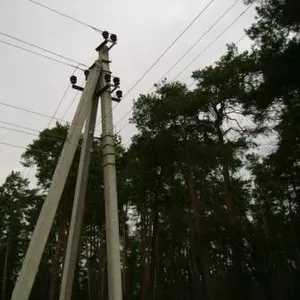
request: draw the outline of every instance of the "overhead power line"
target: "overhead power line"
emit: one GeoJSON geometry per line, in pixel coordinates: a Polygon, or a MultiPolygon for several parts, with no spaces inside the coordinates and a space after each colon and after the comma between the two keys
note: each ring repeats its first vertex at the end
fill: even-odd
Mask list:
{"type": "MultiPolygon", "coordinates": [[[[27,132],[20,130],[3,126],[0,125],[0,129],[2,129],[14,132],[32,136],[38,138],[39,136],[42,132],[38,130],[13,123],[2,121],[0,121],[0,123],[6,124],[12,126],[36,132],[35,134],[33,133],[27,132]]],[[[57,134],[54,134],[50,132],[43,136],[44,140],[45,139],[61,142],[64,142],[73,145],[78,146],[80,148],[83,146],[79,143],[78,145],[77,144],[73,144],[67,141],[66,140],[66,136],[62,136],[57,134]]],[[[27,146],[22,146],[4,142],[0,142],[0,144],[17,148],[23,149],[27,149],[29,147],[27,146]]],[[[33,151],[37,152],[48,153],[48,151],[35,149],[31,151],[33,151]]],[[[103,156],[99,154],[94,154],[95,158],[96,157],[102,158],[103,156]]],[[[100,148],[102,148],[106,145],[100,145],[100,148]]],[[[33,166],[29,169],[32,171],[33,166]]]]}
{"type": "Polygon", "coordinates": [[[40,132],[38,130],[31,128],[27,127],[17,124],[9,122],[3,121],[0,120],[0,123],[5,124],[10,126],[14,126],[15,127],[24,129],[36,132],[40,132]]]}
{"type": "Polygon", "coordinates": [[[252,5],[249,5],[246,9],[235,18],[220,34],[206,47],[186,66],[183,70],[174,77],[172,81],[177,80],[189,67],[205,53],[215,42],[231,28],[246,12],[248,10],[249,10],[252,5]]]}
{"type": "Polygon", "coordinates": [[[59,120],[63,121],[64,119],[71,107],[79,93],[79,91],[77,91],[75,95],[65,111],[61,119],[59,120]]]}
{"type": "MultiPolygon", "coordinates": [[[[237,45],[248,35],[246,33],[238,39],[234,44],[237,45]]],[[[196,82],[196,80],[193,80],[193,81],[188,87],[189,90],[196,82]]],[[[223,53],[226,54],[227,50],[223,53]]]]}
{"type": "Polygon", "coordinates": [[[17,45],[13,44],[10,43],[6,41],[0,40],[0,43],[2,43],[15,48],[22,50],[27,52],[38,56],[43,57],[50,60],[58,63],[61,64],[75,68],[79,69],[83,71],[85,70],[75,65],[71,64],[65,62],[51,57],[35,51],[27,49],[17,45]]]}
{"type": "MultiPolygon", "coordinates": [[[[244,11],[238,15],[238,17],[233,20],[214,40],[206,47],[204,49],[189,65],[184,68],[184,70],[179,73],[172,81],[176,80],[188,67],[202,55],[222,36],[225,32],[229,30],[230,27],[234,25],[238,20],[238,19],[242,17],[245,13],[252,5],[249,5],[244,11]]],[[[116,126],[124,119],[129,115],[133,108],[132,108],[126,112],[119,120],[115,125],[116,126]]],[[[116,134],[118,134],[131,123],[128,122],[122,126],[120,130],[118,130],[116,134]]],[[[235,43],[237,44],[247,35],[245,34],[235,43]]],[[[151,89],[150,88],[149,93],[152,89],[152,86],[151,89]]]]}
{"type": "MultiPolygon", "coordinates": [[[[66,96],[68,91],[69,91],[71,85],[69,84],[65,90],[62,97],[61,98],[51,118],[49,122],[47,127],[49,127],[51,124],[57,113],[57,112],[66,96]]],[[[75,71],[71,74],[73,75],[75,72],[75,71]]]]}
{"type": "Polygon", "coordinates": [[[142,75],[133,85],[126,93],[124,96],[125,97],[141,82],[144,78],[155,66],[167,53],[178,41],[186,32],[199,18],[212,4],[215,0],[213,0],[209,2],[198,14],[185,28],[175,39],[159,56],[152,64],[142,75]]]}
{"type": "MultiPolygon", "coordinates": [[[[187,50],[173,65],[160,79],[159,81],[160,81],[173,70],[175,66],[177,66],[179,62],[181,62],[184,57],[203,39],[215,26],[240,0],[236,0],[218,19],[213,23],[214,24],[207,29],[204,34],[203,33],[192,46],[188,49],[187,50]]],[[[131,109],[114,125],[116,126],[130,113],[132,109],[131,109]]],[[[151,89],[150,88],[149,93],[153,88],[152,86],[151,89]]],[[[212,2],[211,1],[208,5],[212,4],[212,2]]]]}
{"type": "Polygon", "coordinates": [[[52,116],[31,110],[17,106],[6,103],[0,102],[0,105],[12,108],[18,110],[22,111],[36,115],[44,117],[51,119],[53,118],[54,119],[58,121],[60,121],[69,122],[65,120],[59,120],[61,119],[52,116]]]}
{"type": "MultiPolygon", "coordinates": [[[[29,130],[35,132],[35,133],[28,132],[26,131],[8,127],[0,125],[0,129],[4,129],[5,130],[23,134],[33,136],[37,138],[39,137],[39,136],[42,132],[38,130],[31,128],[27,127],[17,124],[6,122],[0,121],[0,123],[6,124],[12,126],[23,129],[29,130]]],[[[45,134],[44,138],[50,140],[62,142],[65,142],[66,137],[56,134],[54,134],[50,132],[50,133],[45,134]]],[[[68,143],[76,146],[81,147],[81,145],[80,144],[76,145],[69,142],[66,143],[68,143]]]]}
{"type": "MultiPolygon", "coordinates": [[[[61,122],[70,123],[67,120],[56,117],[51,116],[46,114],[31,110],[14,105],[13,105],[6,103],[0,102],[0,105],[11,108],[22,111],[36,115],[50,119],[55,120],[61,122]]],[[[100,132],[99,130],[95,130],[95,132],[100,132]]]]}
{"type": "MultiPolygon", "coordinates": [[[[19,145],[5,142],[1,141],[0,140],[0,145],[8,146],[11,147],[21,149],[25,149],[26,151],[27,147],[28,146],[19,145]]],[[[47,153],[48,153],[48,152],[44,150],[34,149],[30,151],[33,151],[31,152],[47,153]]],[[[100,158],[103,156],[95,154],[94,153],[94,157],[98,157],[100,158]]],[[[74,157],[74,161],[80,162],[79,161],[79,160],[75,158],[74,157]]],[[[96,170],[96,168],[92,168],[91,170],[96,170]]],[[[98,163],[94,163],[96,162],[92,163],[98,165],[98,163]]],[[[91,174],[96,174],[93,172],[91,172],[91,174]]],[[[99,170],[101,170],[100,168],[99,170]]],[[[79,146],[80,148],[80,145],[79,146]]]]}
{"type": "MultiPolygon", "coordinates": [[[[47,127],[49,127],[51,124],[57,113],[57,112],[66,96],[71,86],[71,84],[68,84],[68,85],[63,94],[56,108],[50,121],[49,122],[47,127]]],[[[75,68],[71,75],[72,77],[75,74],[76,70],[76,68],[75,68]]],[[[63,116],[62,120],[64,118],[63,116]]]]}
{"type": "Polygon", "coordinates": [[[24,134],[29,135],[36,137],[39,135],[33,133],[27,132],[20,130],[16,129],[3,126],[0,125],[0,128],[3,129],[10,131],[11,131],[24,134]]]}
{"type": "MultiPolygon", "coordinates": [[[[80,62],[74,60],[62,55],[46,49],[42,47],[36,45],[32,43],[30,43],[26,41],[15,37],[6,33],[0,31],[0,35],[2,35],[9,38],[14,40],[25,44],[36,48],[51,54],[72,62],[76,63],[77,65],[74,70],[72,74],[73,75],[76,71],[80,64],[82,66],[88,67],[88,66],[80,62]]],[[[50,126],[58,110],[66,96],[67,93],[70,88],[70,84],[69,84],[64,93],[58,105],[55,110],[53,115],[49,122],[48,127],[50,126]]],[[[22,48],[22,50],[25,50],[25,48],[22,48]]],[[[29,51],[32,53],[34,53],[30,51],[31,50],[27,50],[29,51]]],[[[16,46],[16,47],[20,48],[17,46],[16,46]]],[[[46,57],[49,58],[51,57],[46,57]]]]}
{"type": "MultiPolygon", "coordinates": [[[[141,76],[131,87],[124,95],[123,98],[123,101],[125,98],[145,77],[157,64],[168,52],[179,40],[187,31],[199,18],[213,3],[216,0],[211,0],[196,16],[175,39],[158,57],[151,65],[141,76]]],[[[118,102],[112,109],[112,112],[119,104],[118,102]]],[[[97,126],[100,124],[102,119],[101,119],[97,122],[97,126]]]]}
{"type": "MultiPolygon", "coordinates": [[[[99,172],[101,169],[100,167],[99,169],[99,164],[98,162],[94,162],[93,165],[95,165],[95,167],[91,166],[90,171],[91,171],[89,174],[89,178],[98,178],[99,174],[99,172]]],[[[25,149],[26,151],[27,147],[26,146],[18,145],[5,142],[0,142],[0,145],[8,146],[14,148],[21,149],[25,149]]],[[[45,153],[47,154],[49,152],[45,151],[36,149],[34,150],[30,150],[37,153],[45,153]]],[[[22,177],[27,177],[31,174],[25,175],[24,176],[24,171],[22,177]]],[[[94,157],[98,157],[101,158],[101,156],[99,155],[95,155],[94,153],[94,157]]],[[[75,158],[74,157],[74,161],[80,162],[79,161],[79,160],[75,158]]]]}
{"type": "MultiPolygon", "coordinates": [[[[40,131],[36,130],[37,134],[32,133],[21,130],[16,129],[3,126],[0,125],[0,129],[2,129],[10,131],[27,135],[33,136],[37,138],[39,137],[40,131]]],[[[51,134],[47,134],[47,136],[43,137],[46,139],[55,141],[64,142],[65,141],[65,137],[50,133],[51,134]]],[[[19,126],[16,124],[15,124],[12,126],[18,127],[22,127],[24,126],[19,126]]],[[[77,147],[81,147],[81,145],[77,145],[79,146],[77,147]]],[[[77,146],[76,144],[72,144],[76,146],[77,146]]],[[[70,144],[72,143],[66,142],[70,144]]],[[[35,129],[30,129],[33,130],[35,129]]]]}
{"type": "Polygon", "coordinates": [[[0,144],[3,145],[4,145],[16,148],[22,149],[26,149],[26,147],[24,146],[12,144],[4,142],[1,142],[0,140],[0,144]]]}
{"type": "Polygon", "coordinates": [[[55,13],[71,20],[77,23],[85,26],[90,28],[99,33],[102,33],[103,31],[96,27],[88,24],[76,18],[59,11],[48,6],[39,2],[32,0],[27,0],[30,2],[34,4],[44,8],[55,13]]]}
{"type": "MultiPolygon", "coordinates": [[[[65,111],[62,117],[61,116],[61,120],[64,120],[68,112],[75,101],[75,100],[79,93],[78,89],[75,95],[65,111]]],[[[80,85],[81,86],[83,86],[84,82],[84,80],[83,80],[80,85]]]]}
{"type": "Polygon", "coordinates": [[[168,70],[160,79],[159,81],[163,80],[176,66],[180,63],[195,46],[212,30],[234,7],[240,0],[237,0],[221,15],[220,16],[206,31],[191,45],[182,55],[168,70]]]}
{"type": "Polygon", "coordinates": [[[34,44],[21,39],[8,34],[0,31],[0,35],[4,36],[19,42],[23,43],[27,45],[38,49],[44,51],[48,53],[64,59],[82,66],[87,67],[89,67],[88,66],[82,63],[75,60],[62,55],[55,52],[49,50],[40,46],[34,44]]]}

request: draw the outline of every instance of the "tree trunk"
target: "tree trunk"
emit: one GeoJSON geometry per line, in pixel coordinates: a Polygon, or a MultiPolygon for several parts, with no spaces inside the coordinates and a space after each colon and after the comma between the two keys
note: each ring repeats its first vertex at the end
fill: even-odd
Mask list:
{"type": "Polygon", "coordinates": [[[157,201],[155,201],[154,206],[154,208],[152,214],[152,220],[153,228],[151,246],[151,252],[150,273],[150,286],[149,288],[152,294],[152,295],[151,299],[155,299],[156,295],[156,278],[157,266],[157,262],[159,259],[157,251],[158,251],[159,230],[158,217],[157,205],[157,201]]]}
{"type": "Polygon", "coordinates": [[[8,273],[8,266],[11,249],[11,244],[9,240],[7,242],[5,254],[4,263],[3,271],[2,288],[2,300],[6,300],[7,298],[7,291],[8,273]]]}
{"type": "Polygon", "coordinates": [[[204,234],[204,224],[199,223],[201,222],[199,203],[197,195],[195,183],[194,174],[192,167],[189,167],[188,171],[187,180],[189,199],[192,215],[190,224],[191,234],[191,259],[196,261],[193,263],[189,264],[197,269],[192,270],[191,274],[193,278],[194,286],[197,294],[195,299],[199,299],[202,293],[204,299],[212,299],[211,280],[209,262],[209,258],[208,247],[207,243],[203,240],[204,234]],[[199,271],[202,276],[202,285],[200,280],[199,271]]]}
{"type": "Polygon", "coordinates": [[[60,263],[61,251],[65,242],[65,239],[66,221],[62,215],[61,216],[59,221],[58,236],[55,251],[53,257],[51,271],[50,270],[51,277],[49,293],[49,300],[53,300],[56,299],[57,289],[57,279],[60,267],[60,263]]]}
{"type": "Polygon", "coordinates": [[[124,212],[123,210],[123,213],[123,238],[123,246],[122,272],[122,284],[123,296],[123,300],[129,299],[128,298],[128,293],[129,291],[127,290],[128,284],[128,269],[127,254],[128,240],[127,242],[128,236],[128,230],[126,222],[127,218],[127,204],[124,212]]]}
{"type": "MultiPolygon", "coordinates": [[[[241,249],[243,246],[243,242],[239,235],[239,226],[237,220],[239,210],[234,201],[234,198],[232,186],[232,182],[230,174],[230,166],[229,159],[226,153],[224,155],[223,152],[220,156],[220,161],[222,169],[222,174],[224,182],[224,198],[227,209],[226,210],[228,228],[227,229],[230,241],[230,245],[227,245],[231,248],[232,252],[231,258],[233,267],[232,272],[233,277],[231,281],[233,283],[230,289],[231,296],[237,299],[242,298],[247,299],[244,297],[248,294],[246,289],[249,288],[244,279],[246,275],[244,264],[244,257],[243,253],[241,249]]],[[[217,130],[217,133],[220,146],[226,150],[225,146],[224,136],[222,131],[221,126],[223,119],[223,112],[217,112],[217,119],[215,123],[215,126],[217,130]]]]}
{"type": "Polygon", "coordinates": [[[100,291],[100,296],[99,300],[108,299],[108,290],[107,273],[107,262],[106,253],[104,250],[105,254],[103,256],[103,262],[100,273],[101,275],[100,287],[101,293],[100,291]]]}
{"type": "Polygon", "coordinates": [[[149,248],[151,241],[150,242],[151,234],[151,224],[149,224],[149,220],[146,221],[147,218],[142,214],[142,221],[141,219],[142,227],[141,237],[142,255],[142,263],[141,268],[142,272],[141,293],[140,299],[143,300],[147,300],[149,294],[150,274],[149,270],[150,271],[149,267],[150,263],[150,252],[149,248]]]}
{"type": "Polygon", "coordinates": [[[87,273],[88,289],[88,299],[91,300],[92,300],[92,292],[91,285],[92,287],[91,281],[92,277],[92,273],[90,261],[90,258],[89,243],[87,238],[86,247],[86,253],[87,269],[87,273]]]}

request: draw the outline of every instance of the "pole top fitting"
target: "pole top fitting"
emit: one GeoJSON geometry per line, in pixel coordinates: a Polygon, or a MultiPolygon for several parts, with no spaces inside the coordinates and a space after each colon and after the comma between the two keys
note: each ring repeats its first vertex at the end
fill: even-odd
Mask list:
{"type": "Polygon", "coordinates": [[[95,50],[98,52],[108,43],[108,40],[106,40],[102,42],[95,50]]]}
{"type": "Polygon", "coordinates": [[[104,31],[102,34],[102,35],[104,39],[104,41],[96,48],[96,52],[97,51],[99,52],[103,46],[109,43],[111,44],[108,49],[109,51],[117,42],[117,35],[115,34],[109,34],[109,32],[108,31],[104,31]]]}

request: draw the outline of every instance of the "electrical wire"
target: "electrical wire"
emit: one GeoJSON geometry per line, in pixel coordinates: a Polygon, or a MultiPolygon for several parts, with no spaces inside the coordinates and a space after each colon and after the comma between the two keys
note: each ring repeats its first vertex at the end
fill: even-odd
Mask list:
{"type": "Polygon", "coordinates": [[[3,145],[4,145],[16,148],[26,149],[26,147],[24,146],[17,145],[4,142],[0,141],[0,144],[3,145]]]}
{"type": "MultiPolygon", "coordinates": [[[[52,122],[55,117],[58,110],[66,96],[66,95],[69,90],[71,85],[69,84],[64,92],[62,97],[61,97],[60,101],[55,110],[47,126],[49,129],[49,125],[50,126],[52,122]]],[[[73,73],[74,75],[75,70],[73,73]]]]}
{"type": "Polygon", "coordinates": [[[21,125],[8,122],[4,121],[1,121],[0,119],[0,123],[7,125],[12,126],[23,129],[30,130],[36,132],[40,132],[37,130],[32,128],[26,127],[21,125]]]}
{"type": "Polygon", "coordinates": [[[186,32],[199,18],[212,4],[215,0],[213,0],[209,2],[188,25],[163,52],[160,55],[152,64],[142,75],[133,85],[126,93],[124,96],[125,97],[141,82],[144,78],[156,65],[167,53],[178,41],[186,32]]]}
{"type": "MultiPolygon", "coordinates": [[[[36,132],[35,134],[21,130],[16,129],[3,126],[0,125],[0,128],[6,130],[18,133],[20,133],[32,136],[37,137],[41,134],[41,131],[31,128],[25,127],[21,125],[5,122],[0,121],[2,123],[6,123],[10,125],[15,127],[24,129],[29,130],[36,132]]],[[[48,133],[46,138],[49,139],[56,141],[64,141],[65,137],[50,133],[49,135],[48,133]]]]}
{"type": "MultiPolygon", "coordinates": [[[[221,20],[222,18],[226,16],[229,12],[240,0],[236,0],[218,19],[214,22],[212,26],[211,26],[198,38],[196,42],[192,45],[187,50],[172,66],[160,79],[159,81],[160,81],[173,70],[192,49],[209,33],[221,20]]],[[[132,109],[131,109],[114,125],[116,126],[130,113],[132,109]]],[[[153,88],[153,86],[152,86],[149,91],[148,94],[153,88]]]]}
{"type": "MultiPolygon", "coordinates": [[[[248,35],[246,34],[245,33],[242,37],[237,40],[234,44],[237,45],[248,35]]],[[[189,89],[198,81],[194,80],[193,81],[188,87],[188,89],[189,89]]],[[[225,51],[223,55],[226,54],[227,51],[225,51]]]]}
{"type": "MultiPolygon", "coordinates": [[[[53,134],[49,133],[51,134],[47,134],[47,136],[43,137],[43,138],[54,141],[63,142],[72,145],[77,146],[80,148],[83,146],[78,143],[77,145],[69,142],[66,139],[66,137],[60,136],[53,134]]],[[[34,130],[40,134],[35,134],[12,128],[10,128],[3,126],[0,125],[0,129],[2,129],[14,132],[32,136],[38,138],[41,133],[40,131],[36,130],[34,130]]],[[[18,148],[22,148],[27,149],[27,147],[23,146],[17,146],[18,148]]],[[[23,127],[16,124],[13,124],[13,126],[19,127],[23,127]]],[[[41,152],[47,153],[47,151],[45,151],[41,150],[41,152]]],[[[97,157],[101,157],[101,155],[94,155],[97,157]]],[[[13,145],[8,143],[3,143],[4,144],[13,145]]],[[[99,148],[101,148],[105,147],[101,145],[101,147],[99,148]]],[[[30,129],[33,130],[35,129],[30,129]]],[[[1,142],[0,144],[2,144],[1,142]]]]}
{"type": "Polygon", "coordinates": [[[161,81],[175,68],[186,56],[204,37],[223,19],[234,7],[240,0],[236,0],[218,19],[200,36],[183,54],[168,70],[160,79],[159,82],[161,81]]]}
{"type": "MultiPolygon", "coordinates": [[[[38,134],[31,133],[16,129],[3,126],[0,125],[0,128],[6,130],[18,133],[21,133],[27,135],[33,136],[37,138],[39,137],[39,135],[41,132],[37,130],[37,132],[38,134]]],[[[65,137],[60,136],[53,134],[49,133],[51,134],[47,134],[47,137],[46,135],[45,139],[62,142],[65,142],[65,138],[65,137]]],[[[67,143],[71,145],[77,146],[78,145],[68,142],[65,143],[67,143]]],[[[16,124],[15,124],[12,126],[18,127],[20,127],[16,124]]],[[[79,148],[80,147],[82,146],[78,144],[79,148]]],[[[35,129],[30,129],[33,130],[35,129]]]]}
{"type": "MultiPolygon", "coordinates": [[[[11,147],[20,149],[24,149],[27,150],[27,146],[25,146],[14,144],[9,143],[1,141],[0,140],[0,145],[8,146],[11,147]]],[[[45,153],[47,154],[48,152],[44,150],[32,149],[34,150],[30,150],[34,152],[45,153]]],[[[103,156],[99,155],[95,155],[94,153],[94,157],[98,157],[100,158],[103,156]]],[[[80,162],[80,160],[75,158],[74,156],[74,161],[80,162]]],[[[99,164],[94,162],[93,164],[95,165],[99,165],[99,164]]],[[[90,168],[90,170],[97,170],[94,168],[90,168]]],[[[94,175],[96,174],[92,172],[91,174],[94,175]]]]}
{"type": "MultiPolygon", "coordinates": [[[[95,178],[99,176],[98,171],[101,172],[101,169],[96,167],[97,168],[93,168],[93,164],[94,165],[99,166],[99,164],[94,162],[90,167],[90,172],[88,176],[90,178],[95,178]],[[97,173],[95,171],[97,170],[98,172],[97,173]]],[[[25,146],[23,146],[9,143],[0,141],[0,145],[8,146],[14,148],[21,149],[25,149],[26,151],[27,147],[25,146]]],[[[35,149],[36,150],[32,150],[32,151],[40,153],[47,153],[45,154],[49,153],[46,151],[35,149]]],[[[30,174],[27,175],[23,174],[26,172],[22,172],[22,177],[29,177],[30,174]]],[[[74,157],[74,161],[80,162],[80,160],[79,160],[74,157]]],[[[94,153],[94,157],[101,157],[101,155],[95,155],[94,153]]],[[[31,172],[32,170],[33,166],[30,170],[31,172]]]]}
{"type": "Polygon", "coordinates": [[[27,45],[38,49],[44,51],[48,53],[64,59],[76,64],[79,66],[80,65],[85,67],[89,67],[88,66],[82,63],[72,59],[65,56],[49,50],[47,49],[32,43],[26,41],[8,34],[0,31],[0,35],[4,36],[19,42],[23,43],[27,45]]]}
{"type": "MultiPolygon", "coordinates": [[[[75,95],[72,100],[68,106],[61,119],[63,121],[65,118],[68,112],[75,101],[75,100],[79,93],[78,89],[75,95]]],[[[83,82],[80,84],[83,85],[83,82]]]]}
{"type": "Polygon", "coordinates": [[[27,0],[30,2],[34,4],[44,8],[55,13],[60,15],[73,21],[77,23],[85,26],[90,28],[99,33],[102,33],[103,31],[96,27],[88,24],[75,18],[75,17],[70,16],[55,9],[51,8],[48,6],[39,2],[32,0],[27,0]]]}
{"type": "Polygon", "coordinates": [[[51,57],[40,53],[32,50],[27,49],[17,45],[13,44],[10,43],[6,41],[0,40],[0,43],[2,43],[15,48],[22,50],[27,52],[38,56],[43,57],[52,61],[68,66],[75,68],[77,67],[79,69],[83,71],[85,70],[72,64],[67,63],[65,62],[51,57]]]}
{"type": "MultiPolygon", "coordinates": [[[[57,112],[66,96],[71,86],[71,84],[68,84],[68,85],[63,94],[56,108],[50,121],[49,122],[47,128],[48,126],[48,129],[51,124],[57,113],[57,112]]],[[[78,68],[75,68],[71,75],[72,76],[74,75],[77,69],[78,68]]]]}
{"type": "MultiPolygon", "coordinates": [[[[23,134],[33,136],[37,138],[39,137],[39,136],[42,132],[38,130],[31,128],[25,127],[21,125],[5,122],[0,121],[2,123],[6,123],[10,125],[10,126],[14,126],[18,128],[27,128],[27,130],[30,130],[35,132],[37,133],[32,133],[21,130],[16,129],[3,126],[0,125],[0,129],[4,129],[5,130],[23,134]]],[[[57,135],[52,133],[47,133],[45,137],[44,138],[50,140],[61,142],[64,142],[71,145],[78,146],[80,149],[82,145],[78,144],[78,145],[68,142],[65,138],[67,137],[57,135]]]]}
{"type": "MultiPolygon", "coordinates": [[[[69,123],[70,122],[64,119],[51,116],[46,114],[31,110],[14,105],[8,104],[9,103],[0,102],[0,105],[11,108],[22,111],[28,113],[29,113],[43,117],[61,122],[69,123]]],[[[97,130],[95,130],[95,132],[100,132],[97,130]]],[[[1,120],[0,122],[2,122],[1,120]]]]}
{"type": "Polygon", "coordinates": [[[45,114],[31,110],[14,105],[13,105],[6,103],[0,102],[0,105],[12,108],[18,110],[22,111],[36,115],[51,119],[53,118],[54,119],[58,121],[62,121],[67,123],[69,121],[58,119],[60,118],[53,117],[46,114],[45,114]]]}
{"type": "MultiPolygon", "coordinates": [[[[196,16],[175,39],[159,56],[151,65],[141,76],[131,87],[124,95],[123,98],[123,101],[126,97],[146,76],[157,64],[168,52],[179,40],[186,32],[199,18],[213,3],[216,0],[211,0],[196,16]]],[[[116,103],[118,104],[114,105],[110,112],[114,110],[120,103],[116,103]]],[[[101,118],[97,123],[96,127],[100,124],[103,118],[101,118]]],[[[33,0],[28,0],[31,1],[33,0]]]]}
{"type": "MultiPolygon", "coordinates": [[[[233,20],[217,37],[198,55],[196,59],[195,59],[182,71],[175,77],[172,81],[176,80],[189,66],[202,55],[221,37],[228,29],[236,23],[239,18],[243,16],[246,12],[252,5],[249,5],[240,15],[239,13],[238,17],[233,20]]],[[[123,117],[119,119],[119,121],[114,125],[116,126],[127,116],[129,115],[133,108],[132,108],[126,112],[123,116],[123,117]]],[[[128,122],[121,127],[121,129],[116,132],[116,135],[120,134],[120,132],[124,130],[130,123],[128,122]]],[[[245,39],[246,34],[245,34],[235,43],[238,44],[244,37],[245,39]]],[[[148,91],[150,92],[152,89],[152,88],[148,91]]]]}
{"type": "Polygon", "coordinates": [[[232,27],[251,7],[253,5],[249,5],[246,9],[235,18],[220,34],[206,47],[200,53],[180,72],[174,77],[172,81],[177,80],[186,70],[208,50],[216,41],[232,27]]]}
{"type": "Polygon", "coordinates": [[[10,131],[16,132],[29,135],[37,137],[35,136],[37,136],[36,134],[23,131],[12,128],[7,127],[3,126],[0,125],[0,128],[10,131]]]}

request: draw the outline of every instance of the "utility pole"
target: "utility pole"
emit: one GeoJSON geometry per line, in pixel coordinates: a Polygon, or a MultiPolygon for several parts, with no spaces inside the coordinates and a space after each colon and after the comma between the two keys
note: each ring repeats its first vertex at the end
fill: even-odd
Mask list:
{"type": "Polygon", "coordinates": [[[98,105],[98,95],[94,96],[92,105],[86,122],[80,158],[80,161],[76,185],[74,201],[69,232],[68,241],[64,265],[60,295],[60,300],[71,300],[73,283],[78,254],[78,250],[80,246],[80,239],[84,214],[85,200],[87,186],[90,166],[91,153],[92,149],[98,105]]]}
{"type": "Polygon", "coordinates": [[[99,58],[89,70],[85,71],[87,81],[85,89],[76,85],[77,80],[75,76],[71,76],[72,87],[83,92],[72,122],[50,185],[49,191],[41,211],[16,283],[12,295],[12,300],[27,300],[30,294],[59,203],[79,141],[84,124],[85,128],[75,193],[74,206],[72,212],[71,222],[63,274],[60,300],[71,300],[73,282],[83,220],[85,199],[95,124],[97,115],[98,99],[101,95],[103,144],[103,158],[105,201],[106,229],[107,259],[109,300],[122,300],[121,268],[120,257],[118,210],[117,199],[114,138],[113,140],[112,100],[119,102],[122,97],[122,92],[117,89],[115,98],[110,95],[119,87],[120,81],[117,77],[113,77],[114,84],[110,84],[111,76],[108,52],[116,43],[117,39],[116,35],[104,31],[102,34],[105,40],[96,50],[99,52],[99,58]],[[110,48],[106,45],[111,42],[110,48]]]}
{"type": "MultiPolygon", "coordinates": [[[[104,178],[105,200],[106,237],[107,261],[108,285],[108,292],[109,300],[122,300],[122,286],[121,271],[120,254],[119,231],[118,211],[116,178],[115,157],[115,149],[113,135],[112,100],[110,88],[106,89],[105,76],[100,76],[100,89],[105,89],[101,96],[102,131],[103,145],[103,160],[104,178]]],[[[97,48],[99,52],[99,58],[102,68],[102,73],[110,75],[109,56],[109,48],[105,45],[101,46],[97,48]]]]}
{"type": "Polygon", "coordinates": [[[49,190],[48,194],[45,200],[32,236],[30,242],[23,264],[13,291],[11,300],[28,300],[38,269],[44,250],[53,222],[62,193],[67,179],[74,156],[81,134],[85,119],[92,105],[92,100],[94,92],[99,80],[100,72],[100,67],[97,61],[92,67],[84,90],[68,133],[67,139],[64,144],[62,152],[55,170],[49,190]]]}

